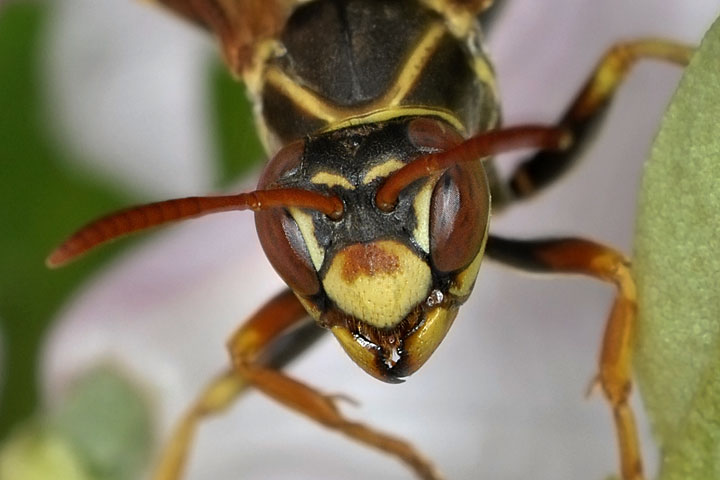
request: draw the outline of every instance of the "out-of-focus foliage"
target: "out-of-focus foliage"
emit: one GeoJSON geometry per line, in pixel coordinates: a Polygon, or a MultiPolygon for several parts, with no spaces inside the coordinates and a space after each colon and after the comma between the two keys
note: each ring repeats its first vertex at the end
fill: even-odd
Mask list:
{"type": "Polygon", "coordinates": [[[219,151],[218,160],[218,183],[222,186],[228,186],[240,176],[248,172],[251,167],[258,164],[264,158],[261,144],[255,133],[255,129],[252,120],[250,104],[243,86],[233,79],[224,65],[217,64],[210,72],[211,78],[211,99],[214,112],[214,120],[213,131],[219,151]]]}
{"type": "MultiPolygon", "coordinates": [[[[52,15],[52,2],[10,2],[0,10],[0,172],[0,317],[5,356],[0,365],[0,440],[12,426],[32,413],[37,407],[36,367],[40,345],[49,324],[62,304],[88,276],[117,252],[118,246],[105,247],[78,262],[57,271],[49,271],[44,264],[45,257],[60,240],[90,219],[107,212],[140,201],[122,185],[105,183],[89,173],[68,167],[80,163],[66,161],[69,154],[50,130],[44,84],[53,80],[43,76],[43,32],[52,15]]],[[[244,89],[215,63],[208,63],[208,108],[214,125],[209,125],[219,153],[215,159],[203,159],[209,162],[217,162],[217,187],[226,186],[264,157],[256,137],[244,89]]],[[[128,245],[127,240],[117,244],[121,248],[128,245]]]]}
{"type": "Polygon", "coordinates": [[[70,393],[58,410],[52,412],[51,425],[54,430],[58,431],[73,445],[94,478],[106,480],[131,480],[137,477],[150,458],[153,437],[149,412],[149,402],[134,384],[129,382],[111,366],[100,366],[92,370],[73,384],[70,393]]]}
{"type": "Polygon", "coordinates": [[[5,359],[0,376],[3,380],[0,401],[0,439],[12,425],[32,412],[37,404],[37,393],[35,372],[39,347],[49,322],[63,301],[83,280],[113,253],[112,248],[66,269],[52,272],[45,267],[44,259],[54,245],[74,228],[96,215],[132,200],[117,186],[104,184],[80,172],[70,172],[63,167],[65,154],[47,131],[47,113],[42,99],[41,52],[41,31],[48,19],[48,5],[35,2],[9,3],[0,12],[0,136],[0,266],[0,316],[5,347],[5,359]]]}
{"type": "Polygon", "coordinates": [[[41,427],[32,425],[24,428],[13,435],[10,441],[6,442],[0,450],[0,478],[19,480],[46,480],[52,478],[61,478],[65,480],[93,480],[86,472],[80,460],[70,444],[58,434],[41,427]]]}
{"type": "Polygon", "coordinates": [[[152,437],[149,404],[139,390],[111,367],[101,367],[90,371],[71,386],[70,393],[56,410],[17,430],[0,448],[0,479],[17,480],[43,480],[53,478],[68,480],[134,480],[146,466],[152,451],[152,437]]]}
{"type": "Polygon", "coordinates": [[[662,450],[661,480],[720,479],[720,70],[720,22],[716,23],[707,35],[685,74],[664,119],[643,178],[636,233],[634,268],[638,284],[639,324],[635,362],[641,391],[662,450]]]}

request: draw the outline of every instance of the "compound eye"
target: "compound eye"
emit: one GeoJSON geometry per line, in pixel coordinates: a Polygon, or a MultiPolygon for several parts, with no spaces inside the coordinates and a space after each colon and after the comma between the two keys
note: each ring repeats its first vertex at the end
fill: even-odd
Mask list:
{"type": "Polygon", "coordinates": [[[477,255],[481,248],[485,238],[489,215],[490,199],[488,181],[481,163],[472,163],[455,166],[447,170],[437,182],[433,191],[430,208],[430,248],[432,261],[435,268],[442,272],[453,272],[467,267],[477,255]]]}
{"type": "Polygon", "coordinates": [[[420,148],[438,150],[446,150],[462,142],[463,138],[460,134],[447,124],[436,119],[421,117],[412,120],[408,125],[408,136],[410,140],[416,147],[420,148]]]}
{"type": "MultiPolygon", "coordinates": [[[[299,227],[293,218],[285,209],[278,208],[255,212],[255,222],[259,239],[265,253],[270,262],[279,275],[293,291],[304,296],[310,296],[319,292],[320,284],[317,274],[312,264],[310,256],[299,227]]],[[[298,141],[290,144],[279,151],[266,167],[258,182],[258,189],[266,189],[274,187],[281,183],[284,176],[301,165],[305,147],[304,141],[298,141]]]]}
{"type": "Polygon", "coordinates": [[[298,294],[307,297],[314,295],[320,291],[320,284],[318,276],[312,264],[310,256],[299,227],[293,218],[286,210],[277,208],[255,213],[256,228],[260,242],[267,257],[274,268],[280,276],[291,289],[298,294]]]}
{"type": "MultiPolygon", "coordinates": [[[[475,258],[482,247],[485,238],[489,216],[490,196],[487,178],[480,162],[472,162],[457,165],[450,168],[440,177],[433,190],[430,205],[430,252],[434,268],[441,272],[455,272],[468,266],[475,258]]],[[[408,125],[408,134],[415,147],[441,151],[450,149],[463,141],[462,136],[446,123],[430,118],[417,118],[408,125]]]]}

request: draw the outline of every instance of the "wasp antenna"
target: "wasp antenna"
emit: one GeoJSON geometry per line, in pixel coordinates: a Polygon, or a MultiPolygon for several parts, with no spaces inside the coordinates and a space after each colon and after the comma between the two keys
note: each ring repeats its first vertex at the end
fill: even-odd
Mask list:
{"type": "Polygon", "coordinates": [[[46,259],[46,265],[51,268],[63,266],[94,247],[123,236],[173,222],[219,212],[241,210],[251,210],[256,211],[281,207],[296,207],[317,210],[334,219],[339,219],[343,212],[343,203],[337,196],[326,196],[316,192],[298,189],[271,189],[225,196],[191,197],[168,200],[124,209],[91,222],[83,227],[58,246],[46,259]]]}
{"type": "Polygon", "coordinates": [[[447,151],[430,154],[419,157],[388,176],[378,190],[376,196],[376,205],[383,211],[392,211],[396,204],[400,192],[416,180],[437,174],[455,165],[514,150],[526,148],[535,148],[545,150],[563,150],[569,147],[572,141],[571,133],[566,129],[529,125],[484,132],[468,139],[447,151]]]}

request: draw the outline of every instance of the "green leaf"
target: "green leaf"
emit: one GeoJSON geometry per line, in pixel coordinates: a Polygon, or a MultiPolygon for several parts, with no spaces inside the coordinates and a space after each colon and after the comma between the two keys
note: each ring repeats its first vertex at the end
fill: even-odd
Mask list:
{"type": "Polygon", "coordinates": [[[71,172],[65,169],[64,153],[46,130],[47,117],[42,97],[44,79],[40,70],[42,52],[41,33],[49,14],[50,4],[38,2],[17,2],[6,5],[0,12],[0,133],[0,287],[0,329],[4,338],[5,357],[0,364],[0,419],[0,439],[7,433],[10,427],[30,414],[36,408],[37,394],[35,371],[41,341],[50,321],[61,304],[80,282],[118,250],[112,247],[66,269],[51,272],[44,266],[44,259],[51,249],[73,229],[100,213],[129,203],[131,199],[117,188],[78,172],[71,172]]]}
{"type": "Polygon", "coordinates": [[[48,418],[41,416],[15,429],[0,447],[0,480],[135,480],[146,466],[152,451],[152,425],[148,403],[139,389],[111,366],[100,366],[84,374],[70,387],[70,391],[60,407],[48,418]]]}
{"type": "Polygon", "coordinates": [[[716,22],[707,35],[687,70],[665,116],[644,175],[636,229],[634,269],[638,285],[638,305],[639,313],[635,363],[639,385],[663,454],[660,476],[661,480],[720,479],[720,63],[720,22],[716,22]]]}
{"type": "Polygon", "coordinates": [[[149,460],[153,442],[152,425],[148,402],[143,397],[142,392],[111,366],[100,366],[81,377],[72,387],[70,395],[65,399],[61,408],[54,415],[52,424],[73,446],[94,478],[105,480],[133,480],[138,476],[149,460]]]}
{"type": "MultiPolygon", "coordinates": [[[[13,425],[30,415],[37,405],[36,367],[40,345],[49,324],[60,306],[85,279],[130,242],[124,241],[115,246],[103,248],[82,261],[57,271],[49,271],[44,264],[45,257],[58,242],[89,219],[141,200],[119,187],[101,180],[86,172],[70,170],[67,165],[85,163],[65,161],[67,154],[47,130],[49,123],[43,93],[47,91],[43,83],[51,80],[42,76],[42,31],[51,13],[52,2],[12,2],[0,9],[0,72],[13,72],[0,75],[0,248],[0,331],[4,339],[4,357],[0,363],[0,438],[7,434],[13,425]]],[[[243,85],[231,78],[224,66],[212,65],[208,78],[213,108],[214,130],[219,153],[219,185],[226,186],[264,158],[252,121],[250,105],[243,85]]]]}
{"type": "Polygon", "coordinates": [[[87,474],[80,460],[72,447],[65,439],[48,429],[33,425],[17,430],[0,449],[0,479],[7,480],[49,480],[53,479],[74,480],[95,480],[87,474]]]}

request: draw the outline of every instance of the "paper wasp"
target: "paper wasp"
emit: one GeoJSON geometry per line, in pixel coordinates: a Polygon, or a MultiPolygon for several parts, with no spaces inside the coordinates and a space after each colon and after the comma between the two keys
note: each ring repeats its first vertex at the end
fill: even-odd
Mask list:
{"type": "MultiPolygon", "coordinates": [[[[258,121],[271,154],[279,151],[261,179],[259,194],[166,202],[113,215],[82,229],[49,258],[54,266],[109,238],[172,220],[223,209],[256,208],[259,233],[271,261],[296,294],[281,294],[249,321],[230,342],[236,371],[229,372],[206,390],[195,413],[231,401],[223,395],[239,386],[239,375],[270,396],[324,424],[401,458],[423,478],[440,478],[434,467],[407,443],[341,418],[331,400],[267,367],[275,358],[254,362],[256,352],[310,313],[323,327],[330,328],[351,357],[371,375],[391,382],[413,373],[426,360],[445,335],[460,304],[469,296],[482,255],[522,268],[542,272],[581,273],[615,283],[620,290],[604,346],[601,373],[615,411],[621,440],[623,474],[627,479],[641,476],[630,412],[626,404],[634,288],[623,257],[612,249],[579,239],[508,240],[486,234],[491,193],[495,212],[550,182],[568,167],[586,138],[586,132],[636,59],[654,57],[683,64],[690,49],[655,39],[621,44],[610,50],[557,127],[500,128],[493,72],[484,52],[475,17],[488,5],[433,2],[316,1],[300,6],[263,2],[168,1],[166,5],[217,34],[230,69],[245,80],[261,109],[258,121]],[[519,168],[508,185],[497,177],[489,156],[518,148],[542,149],[519,168]],[[341,54],[321,49],[341,44],[348,35],[351,39],[341,54]],[[378,305],[356,304],[357,297],[375,299],[378,305]]],[[[182,451],[190,436],[177,435],[156,478],[174,478],[183,461],[182,451]]]]}

